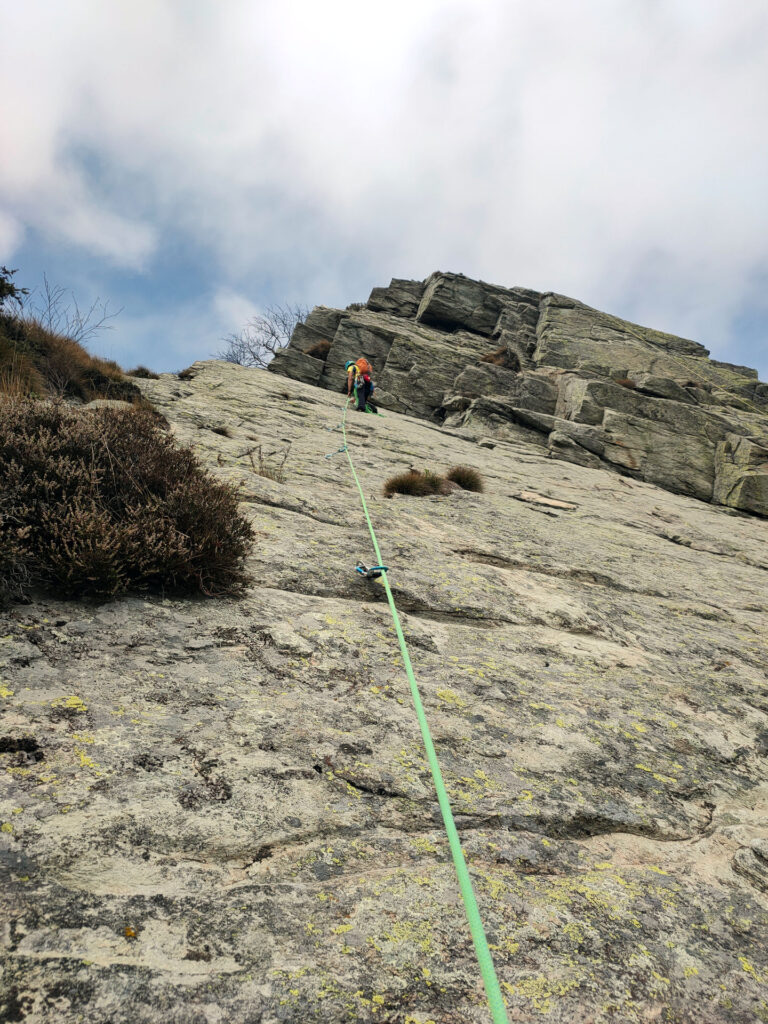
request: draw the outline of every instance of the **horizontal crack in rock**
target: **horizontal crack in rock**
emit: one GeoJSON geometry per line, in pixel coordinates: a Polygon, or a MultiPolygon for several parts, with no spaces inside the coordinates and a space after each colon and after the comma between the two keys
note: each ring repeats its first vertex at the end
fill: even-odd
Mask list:
{"type": "Polygon", "coordinates": [[[575,568],[560,568],[540,565],[506,558],[470,548],[466,549],[455,549],[454,553],[477,563],[490,565],[507,570],[520,570],[555,578],[570,579],[623,592],[663,598],[670,595],[666,592],[628,586],[604,574],[591,570],[575,568]]]}

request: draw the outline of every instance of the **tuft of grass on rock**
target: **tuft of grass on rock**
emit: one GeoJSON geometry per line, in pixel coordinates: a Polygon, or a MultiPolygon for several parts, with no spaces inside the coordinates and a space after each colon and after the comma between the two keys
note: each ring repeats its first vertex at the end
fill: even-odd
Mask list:
{"type": "Polygon", "coordinates": [[[291,446],[290,441],[286,447],[274,449],[273,451],[265,453],[261,444],[249,449],[240,456],[241,458],[247,455],[251,463],[254,472],[263,477],[278,483],[284,483],[286,479],[285,465],[289,455],[291,446]],[[258,466],[254,458],[255,453],[258,459],[258,466]]]}
{"type": "Polygon", "coordinates": [[[627,389],[634,389],[637,387],[636,383],[632,379],[626,378],[619,378],[614,380],[614,383],[618,385],[627,389]]]}
{"type": "Polygon", "coordinates": [[[126,375],[130,377],[134,377],[146,379],[159,379],[160,375],[143,365],[139,365],[131,370],[126,372],[126,375]]]}
{"type": "Polygon", "coordinates": [[[422,472],[416,469],[412,469],[407,472],[389,478],[384,485],[383,492],[385,497],[391,497],[396,493],[407,495],[416,496],[445,495],[450,492],[445,479],[430,471],[422,472]]]}
{"type": "Polygon", "coordinates": [[[465,490],[472,491],[480,493],[484,491],[484,485],[482,477],[478,470],[465,465],[458,465],[451,468],[446,474],[446,478],[465,490]]]}
{"type": "Polygon", "coordinates": [[[494,351],[487,353],[480,357],[480,361],[496,365],[518,372],[521,370],[519,358],[514,352],[510,352],[505,345],[494,351]]]}
{"type": "Polygon", "coordinates": [[[321,340],[316,342],[304,351],[304,353],[312,357],[325,360],[330,350],[331,344],[328,340],[321,340]]]}
{"type": "Polygon", "coordinates": [[[208,474],[190,448],[179,447],[148,410],[106,408],[86,413],[61,403],[4,397],[0,398],[0,597],[25,600],[35,586],[66,597],[110,597],[129,591],[200,591],[209,596],[235,595],[249,583],[243,564],[253,538],[253,529],[238,507],[237,491],[208,474]]]}

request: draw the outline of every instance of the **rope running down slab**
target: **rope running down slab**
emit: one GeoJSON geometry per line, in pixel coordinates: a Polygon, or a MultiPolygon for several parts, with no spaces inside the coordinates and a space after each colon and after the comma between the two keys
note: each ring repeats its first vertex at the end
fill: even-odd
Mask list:
{"type": "MultiPolygon", "coordinates": [[[[475,949],[485,988],[493,1024],[509,1024],[503,999],[456,826],[417,684],[408,650],[386,570],[381,575],[389,605],[418,721],[442,816],[475,949]]],[[[346,417],[349,406],[349,399],[345,406],[341,424],[344,445],[338,450],[346,454],[358,492],[378,563],[382,566],[383,561],[362,488],[349,449],[346,432],[346,417]]]]}

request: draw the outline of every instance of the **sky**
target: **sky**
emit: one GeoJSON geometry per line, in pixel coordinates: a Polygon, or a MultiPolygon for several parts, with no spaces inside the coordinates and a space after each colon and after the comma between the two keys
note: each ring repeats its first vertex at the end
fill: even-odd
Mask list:
{"type": "Polygon", "coordinates": [[[394,277],[421,279],[439,268],[502,285],[565,293],[608,312],[701,342],[719,359],[755,366],[768,381],[768,4],[763,0],[447,0],[370,0],[137,0],[107,4],[101,0],[0,0],[0,264],[19,268],[16,283],[39,288],[45,275],[87,306],[97,296],[123,311],[89,346],[94,354],[171,371],[217,353],[224,337],[271,303],[347,306],[394,277]]]}

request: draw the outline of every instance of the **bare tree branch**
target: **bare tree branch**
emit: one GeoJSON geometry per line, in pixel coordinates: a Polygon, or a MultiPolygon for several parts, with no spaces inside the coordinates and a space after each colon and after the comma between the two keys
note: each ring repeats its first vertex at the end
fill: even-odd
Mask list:
{"type": "Polygon", "coordinates": [[[122,307],[115,311],[110,310],[108,301],[103,302],[98,296],[86,311],[81,310],[75,296],[71,293],[71,303],[64,302],[67,292],[63,286],[51,284],[45,274],[41,299],[29,305],[29,315],[33,317],[52,333],[63,335],[81,344],[89,340],[101,331],[113,329],[114,325],[109,322],[117,317],[122,311],[122,307]]]}
{"type": "Polygon", "coordinates": [[[287,345],[296,326],[305,320],[310,308],[297,304],[287,304],[267,307],[264,313],[252,317],[239,333],[233,333],[222,339],[226,346],[217,353],[218,358],[245,366],[265,368],[277,352],[287,345]]]}

